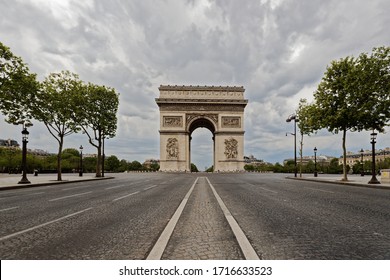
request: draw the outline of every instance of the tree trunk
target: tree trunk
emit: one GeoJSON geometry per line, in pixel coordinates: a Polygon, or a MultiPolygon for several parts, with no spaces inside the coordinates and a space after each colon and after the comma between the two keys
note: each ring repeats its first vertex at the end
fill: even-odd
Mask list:
{"type": "Polygon", "coordinates": [[[300,177],[302,177],[302,173],[303,157],[303,139],[304,135],[301,133],[300,149],[300,177]]]}
{"type": "Polygon", "coordinates": [[[346,153],[347,155],[346,148],[346,135],[347,131],[345,128],[343,131],[342,147],[343,149],[343,176],[342,181],[348,181],[347,174],[347,160],[346,153]]]}
{"type": "Polygon", "coordinates": [[[102,146],[101,137],[101,131],[99,131],[98,139],[97,156],[96,173],[96,177],[101,177],[101,159],[102,155],[101,150],[102,146]]]}
{"type": "Polygon", "coordinates": [[[60,136],[59,147],[57,159],[57,179],[58,181],[62,181],[62,156],[63,140],[63,136],[60,136]]]}

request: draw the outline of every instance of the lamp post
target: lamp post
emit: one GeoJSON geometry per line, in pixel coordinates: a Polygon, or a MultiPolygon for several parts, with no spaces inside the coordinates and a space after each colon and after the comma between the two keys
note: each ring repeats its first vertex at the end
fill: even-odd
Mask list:
{"type": "Polygon", "coordinates": [[[317,169],[317,164],[316,157],[317,149],[315,146],[314,151],[314,164],[315,162],[314,171],[314,177],[317,177],[318,176],[317,169]]]}
{"type": "Polygon", "coordinates": [[[27,149],[28,137],[29,133],[25,124],[23,124],[22,137],[22,141],[23,145],[22,148],[22,179],[17,183],[20,184],[28,184],[32,183],[27,179],[27,159],[26,161],[27,153],[27,149]]]}
{"type": "Polygon", "coordinates": [[[372,177],[368,184],[380,184],[376,177],[375,159],[375,140],[377,135],[378,134],[373,131],[373,133],[371,133],[371,137],[372,151],[372,177]]]}
{"type": "Polygon", "coordinates": [[[294,121],[294,133],[292,134],[294,137],[294,167],[295,165],[294,172],[296,178],[297,176],[297,163],[296,146],[296,123],[299,122],[296,115],[295,114],[291,114],[286,120],[286,122],[289,122],[294,121]]]}
{"type": "Polygon", "coordinates": [[[83,158],[82,150],[83,152],[83,147],[82,145],[79,147],[80,151],[80,163],[79,176],[82,177],[83,175],[83,163],[82,156],[83,158]]]}
{"type": "Polygon", "coordinates": [[[362,149],[360,150],[361,156],[361,175],[363,178],[364,174],[364,164],[363,160],[364,150],[362,149]]]}

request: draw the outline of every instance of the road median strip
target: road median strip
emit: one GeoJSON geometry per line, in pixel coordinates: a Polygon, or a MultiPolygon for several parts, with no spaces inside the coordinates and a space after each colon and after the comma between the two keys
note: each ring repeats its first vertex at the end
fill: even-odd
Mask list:
{"type": "Polygon", "coordinates": [[[258,260],[260,259],[256,252],[252,246],[244,233],[230,212],[224,203],[207,177],[206,178],[206,179],[216,198],[225,216],[225,217],[229,224],[234,234],[235,235],[239,245],[247,261],[248,260],[258,260]]]}
{"type": "Polygon", "coordinates": [[[176,225],[193,190],[195,186],[198,181],[199,177],[197,177],[195,181],[175,212],[152,249],[148,256],[147,256],[146,260],[160,260],[162,256],[170,238],[176,225]]]}

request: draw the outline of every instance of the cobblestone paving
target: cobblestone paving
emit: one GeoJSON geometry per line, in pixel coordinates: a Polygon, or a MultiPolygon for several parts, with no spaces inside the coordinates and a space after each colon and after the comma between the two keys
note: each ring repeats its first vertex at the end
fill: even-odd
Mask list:
{"type": "Polygon", "coordinates": [[[164,253],[162,259],[199,260],[228,259],[232,260],[239,259],[244,259],[234,236],[205,178],[200,177],[181,216],[164,253]]]}

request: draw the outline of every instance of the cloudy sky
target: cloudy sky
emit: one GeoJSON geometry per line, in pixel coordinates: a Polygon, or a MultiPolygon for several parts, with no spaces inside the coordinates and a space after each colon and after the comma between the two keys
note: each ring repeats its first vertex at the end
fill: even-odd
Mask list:
{"type": "MultiPolygon", "coordinates": [[[[390,45],[390,1],[386,0],[242,0],[163,0],[159,1],[113,0],[0,0],[0,40],[27,63],[31,71],[37,73],[40,81],[50,73],[67,70],[77,73],[82,80],[113,87],[120,93],[117,137],[107,141],[106,155],[116,154],[120,159],[143,161],[147,158],[159,158],[159,111],[154,99],[159,95],[158,88],[160,84],[243,86],[249,103],[245,112],[245,153],[270,162],[282,162],[284,158],[293,157],[293,137],[285,134],[293,131],[293,126],[284,120],[296,110],[300,98],[310,99],[330,61],[350,55],[357,56],[362,52],[370,52],[375,46],[390,45]]],[[[312,156],[314,145],[320,154],[341,156],[341,135],[333,135],[325,130],[305,139],[304,154],[312,156]]],[[[201,170],[212,164],[212,134],[205,129],[197,129],[193,136],[192,158],[201,170]]],[[[56,152],[57,143],[44,126],[36,122],[30,131],[29,147],[56,152]]],[[[355,151],[370,148],[369,132],[355,133],[347,135],[348,150],[355,151]]],[[[0,115],[0,138],[21,139],[21,128],[6,124],[0,115]]],[[[65,137],[65,147],[79,147],[81,143],[87,152],[95,152],[82,134],[65,137]]],[[[378,135],[378,148],[390,146],[390,133],[378,135]]]]}

